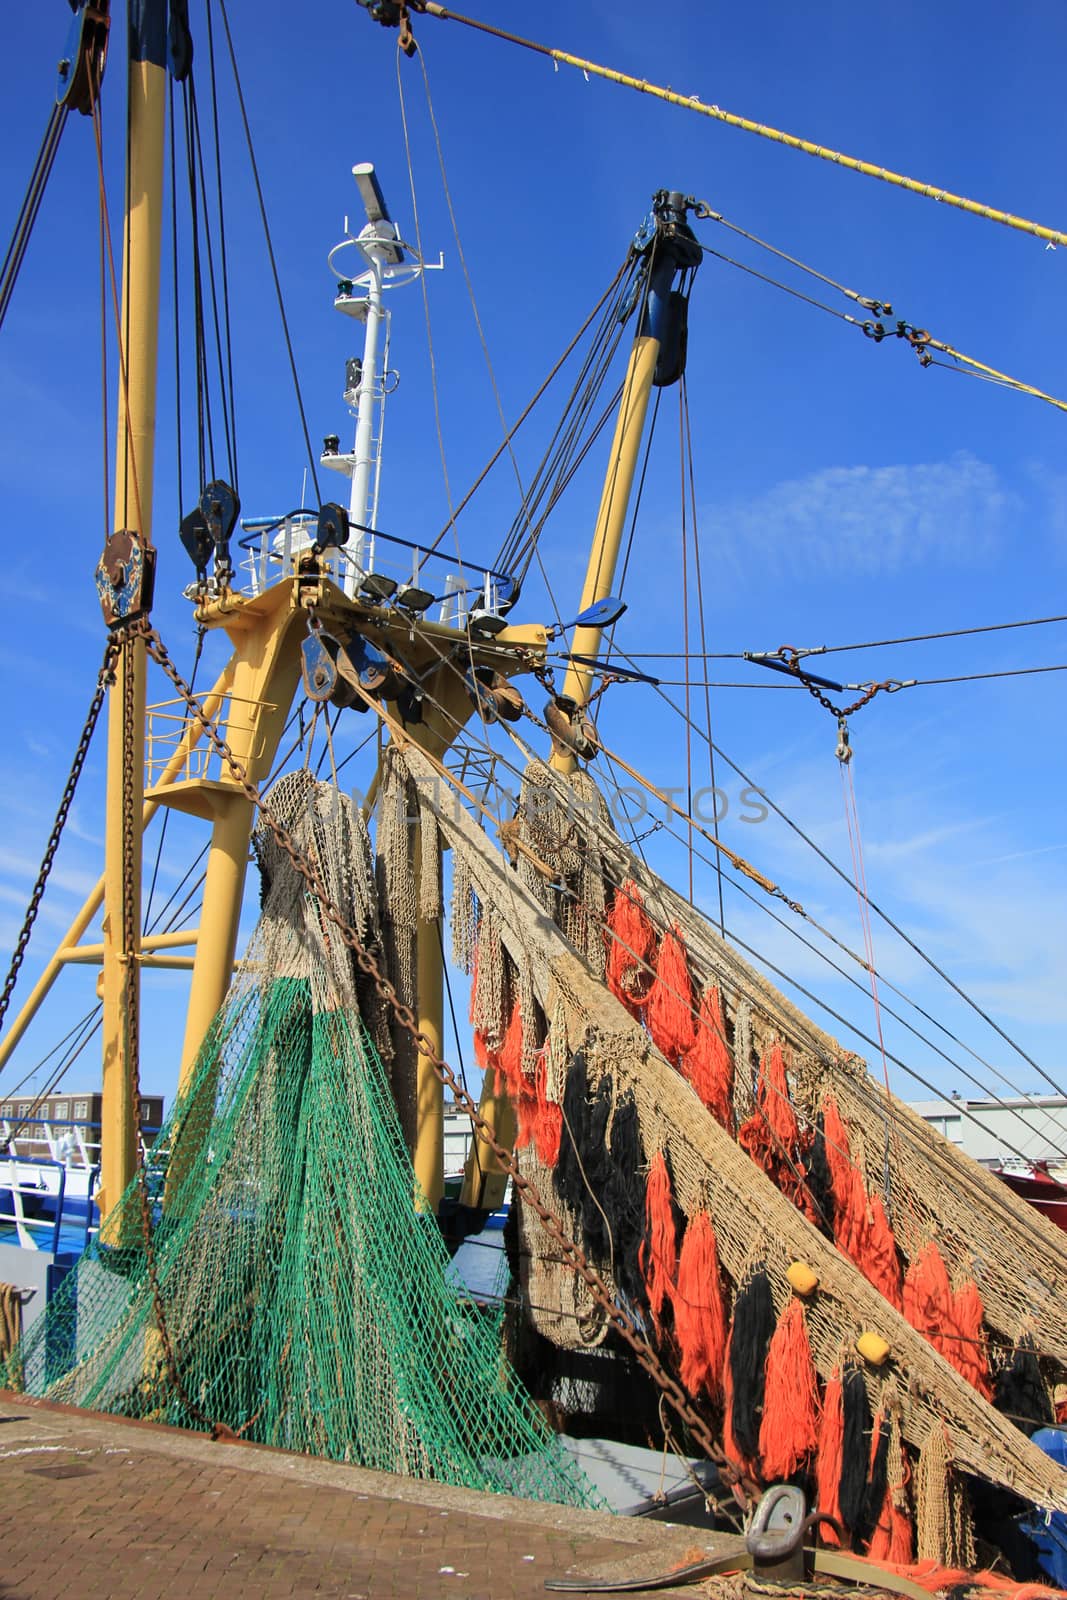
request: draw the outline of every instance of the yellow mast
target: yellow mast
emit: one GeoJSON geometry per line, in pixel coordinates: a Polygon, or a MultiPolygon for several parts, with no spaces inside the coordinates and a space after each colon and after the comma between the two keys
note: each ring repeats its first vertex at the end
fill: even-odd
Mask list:
{"type": "MultiPolygon", "coordinates": [[[[103,1059],[100,1206],[104,1237],[108,1218],[135,1172],[138,1113],[130,1070],[136,1020],[129,1015],[132,986],[139,986],[141,881],[141,820],[144,803],[144,725],[146,660],[143,640],[137,639],[123,647],[114,685],[109,692],[107,776],[109,800],[106,827],[102,989],[103,1007],[103,1059]],[[127,893],[136,909],[132,927],[124,928],[123,902],[127,893]],[[122,795],[136,823],[124,839],[122,795]]],[[[140,58],[139,40],[131,38],[128,78],[129,97],[120,372],[115,484],[115,530],[134,529],[146,547],[151,541],[166,86],[165,64],[140,58]]]]}
{"type": "MultiPolygon", "coordinates": [[[[639,232],[634,246],[648,253],[647,283],[625,379],[590,550],[580,607],[582,612],[611,593],[652,386],[676,381],[684,364],[685,308],[673,287],[679,272],[695,270],[701,254],[685,219],[692,204],[677,193],[661,191],[654,197],[652,214],[639,232]],[[668,340],[673,348],[665,366],[660,359],[668,340]]],[[[467,1206],[496,1210],[503,1202],[507,1179],[489,1146],[475,1139],[468,1159],[461,1199],[467,1206]]],[[[515,1137],[515,1113],[506,1094],[496,1094],[491,1074],[486,1074],[479,1109],[501,1143],[510,1147],[515,1137]]],[[[571,701],[578,714],[589,704],[595,670],[570,664],[560,698],[571,701]]],[[[575,628],[572,653],[595,658],[602,638],[602,626],[590,625],[575,628]]],[[[576,756],[557,746],[549,760],[554,769],[568,775],[576,769],[576,756]]]]}
{"type": "MultiPolygon", "coordinates": [[[[582,611],[611,593],[648,406],[660,351],[659,338],[638,332],[631,351],[579,607],[582,611]]],[[[591,669],[569,665],[561,693],[581,709],[588,705],[594,675],[591,669]]],[[[596,626],[577,627],[573,637],[573,653],[596,657],[603,630],[596,626]]],[[[573,754],[558,750],[550,758],[551,765],[562,773],[574,772],[577,762],[573,754]]]]}

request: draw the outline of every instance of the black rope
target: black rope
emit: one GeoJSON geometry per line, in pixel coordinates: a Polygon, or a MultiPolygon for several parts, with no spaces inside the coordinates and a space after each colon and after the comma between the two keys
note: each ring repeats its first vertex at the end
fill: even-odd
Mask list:
{"type": "Polygon", "coordinates": [[[312,449],[310,436],[277,265],[248,116],[229,23],[226,0],[220,0],[220,8],[249,157],[284,336],[311,476],[317,500],[321,503],[316,457],[312,449]]]}
{"type": "Polygon", "coordinates": [[[204,324],[203,283],[200,248],[200,225],[197,192],[194,123],[196,113],[195,92],[190,76],[183,85],[183,99],[186,157],[186,175],[189,197],[194,307],[194,334],[199,488],[208,482],[208,463],[214,478],[214,450],[210,400],[206,382],[206,361],[204,347],[204,324]]]}
{"type": "MultiPolygon", "coordinates": [[[[498,570],[516,574],[521,582],[530,565],[546,521],[591,444],[585,431],[625,328],[618,311],[632,293],[639,274],[644,273],[643,290],[647,297],[649,265],[645,260],[635,264],[625,276],[618,294],[606,305],[556,427],[530,483],[523,508],[504,541],[494,564],[498,570]]],[[[594,431],[594,439],[604,424],[603,419],[594,431]]]]}
{"type": "MultiPolygon", "coordinates": [[[[927,642],[1009,630],[1067,622],[1067,615],[1053,616],[960,628],[907,636],[826,646],[818,646],[802,653],[806,656],[874,649],[918,642],[927,642]]],[[[691,659],[719,660],[748,660],[749,652],[688,652],[691,659]]],[[[659,659],[668,660],[681,659],[688,653],[680,651],[634,651],[633,658],[647,660],[659,659]]]]}
{"type": "MultiPolygon", "coordinates": [[[[872,911],[915,952],[926,965],[933,971],[1029,1065],[1045,1080],[1057,1095],[1064,1096],[1065,1091],[953,978],[872,899],[867,896],[867,903],[872,911]]],[[[718,745],[714,745],[715,752],[743,782],[759,790],[762,799],[779,818],[854,892],[858,892],[857,886],[846,871],[841,867],[735,762],[718,745]]],[[[686,720],[684,711],[657,686],[656,693],[676,714],[686,720]]],[[[627,661],[632,660],[625,652],[620,652],[627,661]]],[[[702,738],[707,736],[692,724],[702,738]]]]}
{"type": "MultiPolygon", "coordinates": [[[[209,58],[219,240],[223,303],[223,325],[225,337],[225,358],[226,374],[224,392],[229,398],[229,425],[228,436],[232,443],[230,462],[231,482],[236,493],[239,487],[236,412],[228,274],[224,196],[222,176],[217,87],[212,10],[211,0],[207,0],[206,13],[209,47],[209,58]]],[[[223,355],[220,349],[220,366],[223,355]]]]}
{"type": "Polygon", "coordinates": [[[178,239],[176,126],[175,105],[175,86],[173,76],[168,76],[170,139],[169,143],[173,298],[174,340],[175,404],[177,514],[177,523],[181,522],[184,513],[183,422],[181,364],[182,346],[180,316],[180,284],[178,239]]]}
{"type": "Polygon", "coordinates": [[[457,1021],[448,966],[445,956],[441,918],[438,918],[435,923],[437,933],[446,992],[451,1022],[456,1056],[463,1090],[469,1093],[466,1077],[464,1057],[457,1021]]]}
{"type": "MultiPolygon", "coordinates": [[[[217,369],[227,469],[232,484],[234,478],[235,468],[232,426],[232,395],[228,391],[225,366],[224,343],[219,307],[219,296],[213,244],[213,231],[209,221],[210,215],[199,113],[193,85],[195,115],[194,122],[196,145],[196,167],[201,209],[204,220],[204,242],[214,338],[214,363],[217,369]]],[[[226,339],[228,345],[228,328],[226,339]]]]}
{"type": "Polygon", "coordinates": [[[67,106],[53,105],[42,142],[3,262],[0,266],[0,327],[5,319],[52,168],[67,116],[67,106]]]}

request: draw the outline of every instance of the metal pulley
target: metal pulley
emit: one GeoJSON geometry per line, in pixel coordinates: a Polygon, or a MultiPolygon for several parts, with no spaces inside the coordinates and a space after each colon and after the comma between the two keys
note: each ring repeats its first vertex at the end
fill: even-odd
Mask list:
{"type": "Polygon", "coordinates": [[[109,26],[109,0],[74,0],[74,13],[63,54],[57,69],[56,105],[66,110],[75,110],[84,115],[92,114],[94,101],[98,99],[106,61],[109,26]]]}
{"type": "Polygon", "coordinates": [[[117,530],[107,537],[104,550],[95,572],[95,580],[106,625],[114,628],[150,611],[153,597],[156,553],[153,546],[146,545],[135,530],[117,530]]]}
{"type": "Polygon", "coordinates": [[[492,723],[500,719],[511,722],[518,722],[524,713],[525,705],[521,694],[500,672],[485,666],[470,670],[464,675],[468,694],[475,709],[486,723],[492,723]]]}
{"type": "Polygon", "coordinates": [[[406,681],[399,665],[360,634],[353,634],[346,644],[311,619],[308,636],[302,643],[302,675],[305,692],[313,701],[364,710],[366,706],[365,696],[380,699],[395,699],[406,681]]]}
{"type": "Polygon", "coordinates": [[[835,751],[836,757],[843,765],[847,765],[852,759],[854,753],[850,745],[849,729],[847,719],[844,715],[838,717],[838,741],[835,751]]]}
{"type": "Polygon", "coordinates": [[[551,736],[554,752],[561,755],[570,755],[583,760],[590,760],[598,752],[599,742],[595,724],[583,708],[568,696],[557,695],[545,706],[544,717],[551,736]]]}
{"type": "Polygon", "coordinates": [[[330,636],[324,636],[321,630],[313,630],[301,643],[301,670],[304,692],[311,701],[318,703],[328,702],[337,686],[338,672],[333,658],[324,641],[330,636]]]}
{"type": "Polygon", "coordinates": [[[208,563],[214,555],[214,576],[219,588],[227,588],[233,575],[229,544],[240,510],[240,501],[234,489],[222,479],[208,484],[202,492],[197,507],[182,519],[179,529],[179,539],[196,568],[198,586],[206,584],[208,563]]]}

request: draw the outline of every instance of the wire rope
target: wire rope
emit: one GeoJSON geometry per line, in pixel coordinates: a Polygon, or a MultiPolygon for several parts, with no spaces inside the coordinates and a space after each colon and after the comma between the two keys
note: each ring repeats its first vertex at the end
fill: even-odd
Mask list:
{"type": "MultiPolygon", "coordinates": [[[[946,971],[875,902],[871,900],[871,909],[984,1021],[990,1026],[1019,1057],[1040,1074],[1057,1095],[1064,1096],[1064,1090],[946,971]]],[[[845,883],[855,891],[856,886],[842,867],[807,834],[719,745],[715,743],[716,754],[747,784],[758,790],[762,798],[781,820],[845,883]]],[[[682,709],[657,686],[656,693],[678,716],[684,716],[682,709]]],[[[701,737],[705,737],[703,730],[697,729],[701,737]]],[[[625,652],[621,652],[626,660],[630,659],[625,652]]]]}
{"type": "Polygon", "coordinates": [[[316,460],[312,448],[305,410],[271,234],[245,101],[228,17],[227,0],[219,0],[220,9],[254,183],[275,290],[311,477],[317,499],[321,504],[321,497],[316,460]]]}
{"type": "Polygon", "coordinates": [[[14,230],[0,267],[0,328],[4,322],[53,166],[68,113],[67,106],[53,104],[42,141],[16,221],[14,230]]]}
{"type": "Polygon", "coordinates": [[[1067,234],[915,179],[727,111],[696,96],[685,96],[569,53],[534,42],[487,23],[454,12],[433,0],[419,0],[417,9],[437,18],[454,21],[521,47],[552,60],[650,96],[671,105],[714,120],[847,169],[982,218],[1037,237],[1055,245],[1067,245],[1067,234]]]}
{"type": "MultiPolygon", "coordinates": [[[[1067,622],[1067,615],[1053,616],[966,627],[876,640],[810,647],[802,651],[802,655],[821,655],[894,646],[902,644],[943,640],[1022,628],[1067,622]]],[[[644,651],[636,650],[630,653],[633,660],[672,660],[681,658],[682,651],[644,651]]],[[[747,660],[752,652],[702,652],[696,654],[695,659],[718,660],[747,660]]]]}

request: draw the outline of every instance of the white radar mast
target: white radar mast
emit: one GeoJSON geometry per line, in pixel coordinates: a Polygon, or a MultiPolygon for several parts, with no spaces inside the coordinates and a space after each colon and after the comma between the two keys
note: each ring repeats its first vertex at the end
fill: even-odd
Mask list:
{"type": "Polygon", "coordinates": [[[391,219],[372,163],[359,163],[352,170],[368,220],[357,236],[351,235],[346,217],[344,239],[329,252],[329,267],[339,281],[334,307],[364,326],[363,354],[347,360],[344,398],[356,416],[353,450],[342,454],[336,434],[326,438],[320,464],[350,478],[349,511],[351,530],[346,555],[344,589],[351,596],[357,591],[362,574],[373,565],[373,537],[377,532],[385,403],[397,380],[388,365],[391,313],[384,305],[384,291],[416,281],[425,270],[442,268],[443,259],[430,264],[416,258],[391,219]]]}

